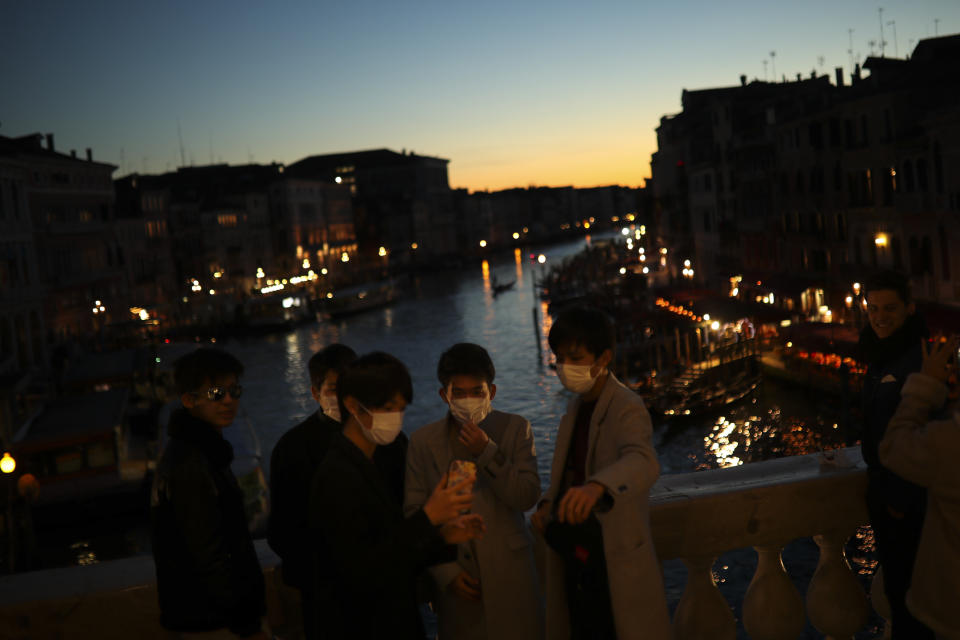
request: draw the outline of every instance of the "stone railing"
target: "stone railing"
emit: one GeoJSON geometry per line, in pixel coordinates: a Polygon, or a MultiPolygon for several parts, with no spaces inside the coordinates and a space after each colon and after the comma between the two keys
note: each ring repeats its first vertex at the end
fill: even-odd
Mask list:
{"type": "MultiPolygon", "coordinates": [[[[869,613],[868,599],[845,557],[844,544],[858,527],[868,522],[864,496],[867,478],[858,447],[826,453],[792,457],[711,471],[663,476],[651,492],[651,522],[656,549],[662,560],[682,559],[688,570],[686,587],[674,614],[674,637],[678,640],[723,640],[737,637],[735,618],[714,581],[712,567],[720,553],[752,546],[758,554],[757,568],[743,600],[742,621],[750,638],[758,640],[797,639],[808,619],[826,638],[850,638],[865,626],[869,613]],[[819,562],[803,600],[786,572],[781,557],[782,547],[793,540],[812,536],[820,549],[819,562]]],[[[882,593],[879,578],[870,589],[875,594],[882,593]]],[[[882,613],[886,608],[885,601],[875,603],[882,613]]]]}
{"type": "MultiPolygon", "coordinates": [[[[682,559],[688,570],[686,585],[674,615],[674,637],[678,640],[722,640],[736,638],[736,620],[714,581],[711,567],[718,555],[734,549],[756,548],[758,565],[743,602],[742,621],[748,635],[755,640],[796,639],[808,620],[828,638],[850,638],[865,625],[869,611],[868,599],[844,557],[843,543],[867,518],[863,497],[866,480],[858,450],[848,449],[836,453],[841,465],[822,466],[819,455],[800,456],[712,471],[663,476],[651,492],[651,516],[655,545],[662,560],[682,559]],[[812,535],[821,549],[819,563],[803,601],[786,572],[779,554],[785,543],[812,535]]],[[[157,623],[159,617],[152,558],[147,555],[87,566],[39,571],[0,578],[0,637],[16,640],[42,638],[74,639],[166,638],[157,623]]],[[[298,608],[290,604],[288,590],[280,584],[276,557],[261,539],[256,546],[267,580],[268,619],[278,636],[287,638],[298,608]]]]}

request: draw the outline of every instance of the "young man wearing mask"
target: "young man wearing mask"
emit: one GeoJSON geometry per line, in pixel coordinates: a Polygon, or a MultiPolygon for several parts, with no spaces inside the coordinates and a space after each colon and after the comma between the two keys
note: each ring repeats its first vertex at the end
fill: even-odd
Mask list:
{"type": "Polygon", "coordinates": [[[386,638],[422,640],[425,635],[415,593],[416,577],[429,565],[453,559],[457,545],[479,537],[483,531],[483,519],[477,514],[460,515],[473,501],[468,481],[448,485],[445,473],[421,508],[404,517],[402,499],[403,467],[386,473],[373,463],[378,450],[395,448],[402,428],[404,409],[412,399],[412,382],[404,364],[389,354],[377,352],[361,357],[343,371],[338,382],[338,395],[343,424],[342,433],[335,436],[313,479],[309,502],[310,528],[314,541],[317,592],[315,598],[319,637],[379,640],[386,638]]]}
{"type": "Polygon", "coordinates": [[[922,361],[921,342],[928,335],[925,323],[915,312],[907,278],[898,272],[886,271],[878,274],[865,283],[868,323],[861,332],[859,343],[860,359],[868,365],[862,388],[862,455],[868,467],[867,507],[876,540],[879,561],[883,571],[885,593],[891,608],[892,639],[933,640],[933,633],[912,615],[905,604],[926,509],[926,490],[887,468],[879,458],[878,448],[900,400],[901,389],[909,374],[920,370],[922,361]]]}
{"type": "Polygon", "coordinates": [[[615,347],[614,326],[607,316],[596,309],[577,308],[560,313],[551,327],[548,341],[557,361],[557,373],[564,387],[575,394],[558,426],[549,487],[532,519],[534,527],[543,534],[548,546],[546,562],[546,637],[550,640],[617,638],[621,640],[669,640],[671,631],[660,568],[652,542],[649,520],[648,494],[660,471],[653,445],[651,420],[640,396],[621,384],[608,369],[615,347]]]}
{"type": "Polygon", "coordinates": [[[487,530],[483,539],[459,546],[456,560],[431,567],[440,640],[536,640],[543,636],[543,612],[532,549],[524,512],[535,504],[540,493],[533,436],[529,422],[521,416],[491,409],[491,403],[496,395],[495,368],[485,348],[471,343],[458,343],[442,354],[438,364],[439,394],[450,410],[442,420],[425,425],[412,434],[407,458],[405,511],[409,514],[420,508],[453,460],[467,460],[477,465],[473,510],[482,516],[487,530]]]}
{"type": "Polygon", "coordinates": [[[340,372],[357,358],[355,352],[346,345],[334,343],[313,355],[308,362],[312,396],[319,406],[318,410],[283,435],[272,450],[270,472],[271,510],[267,537],[269,545],[281,557],[283,582],[299,591],[304,634],[307,640],[312,640],[317,637],[312,607],[313,574],[311,570],[312,546],[308,526],[308,498],[313,474],[328,451],[330,440],[342,430],[336,392],[340,372]]]}
{"type": "Polygon", "coordinates": [[[162,627],[174,633],[171,637],[266,639],[262,618],[266,611],[263,573],[249,532],[242,492],[229,466],[233,458],[233,447],[222,437],[222,430],[230,426],[236,417],[242,389],[238,381],[244,367],[235,357],[219,348],[200,348],[176,360],[173,377],[183,405],[170,415],[169,441],[157,466],[151,496],[152,538],[162,627]]]}
{"type": "Polygon", "coordinates": [[[882,463],[901,477],[926,488],[930,502],[924,522],[906,602],[911,613],[944,640],[960,638],[960,620],[955,613],[960,590],[960,502],[960,476],[955,465],[960,452],[960,414],[955,406],[947,418],[928,422],[933,412],[949,398],[955,401],[957,396],[957,341],[955,337],[923,351],[923,363],[920,373],[911,373],[902,387],[902,399],[879,446],[879,453],[882,463]]]}

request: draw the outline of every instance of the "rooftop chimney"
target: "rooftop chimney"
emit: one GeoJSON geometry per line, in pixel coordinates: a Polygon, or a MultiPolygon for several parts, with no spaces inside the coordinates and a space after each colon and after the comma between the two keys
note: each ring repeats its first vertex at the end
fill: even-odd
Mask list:
{"type": "Polygon", "coordinates": [[[741,74],[740,77],[741,86],[746,86],[747,82],[747,77],[745,74],[741,74]]]}
{"type": "Polygon", "coordinates": [[[860,80],[861,70],[860,64],[856,63],[855,65],[854,72],[852,75],[853,80],[856,81],[860,80]]]}
{"type": "Polygon", "coordinates": [[[843,67],[836,67],[835,70],[836,85],[839,87],[845,86],[844,85],[843,67]]]}
{"type": "Polygon", "coordinates": [[[71,158],[76,158],[76,150],[72,149],[70,152],[71,158]]]}
{"type": "Polygon", "coordinates": [[[47,142],[47,147],[49,151],[55,151],[54,139],[54,135],[55,134],[51,133],[46,134],[47,142]]]}
{"type": "Polygon", "coordinates": [[[87,161],[92,162],[93,160],[92,149],[88,147],[87,149],[86,147],[86,157],[87,161]]]}

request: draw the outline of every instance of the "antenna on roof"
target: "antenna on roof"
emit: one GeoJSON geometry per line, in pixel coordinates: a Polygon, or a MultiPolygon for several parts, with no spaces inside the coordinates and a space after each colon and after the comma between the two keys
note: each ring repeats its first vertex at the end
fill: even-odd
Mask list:
{"type": "Polygon", "coordinates": [[[881,57],[885,57],[885,45],[886,43],[884,39],[883,28],[883,20],[882,16],[883,12],[883,8],[879,6],[878,11],[878,15],[880,27],[880,52],[881,57]]]}
{"type": "Polygon", "coordinates": [[[938,37],[938,24],[940,20],[938,17],[933,20],[934,24],[934,37],[938,37]]]}
{"type": "Polygon", "coordinates": [[[177,129],[178,135],[181,164],[180,166],[182,167],[186,166],[185,154],[181,127],[179,117],[177,119],[177,129]]]}
{"type": "Polygon", "coordinates": [[[849,43],[849,47],[847,51],[850,58],[850,68],[853,69],[855,62],[854,63],[853,41],[853,36],[854,28],[848,28],[849,43]]]}
{"type": "Polygon", "coordinates": [[[210,163],[211,165],[215,164],[214,159],[213,141],[212,134],[212,129],[208,130],[209,138],[209,149],[210,163]]]}
{"type": "Polygon", "coordinates": [[[776,73],[775,62],[776,50],[772,50],[770,53],[773,81],[776,82],[776,73]]]}

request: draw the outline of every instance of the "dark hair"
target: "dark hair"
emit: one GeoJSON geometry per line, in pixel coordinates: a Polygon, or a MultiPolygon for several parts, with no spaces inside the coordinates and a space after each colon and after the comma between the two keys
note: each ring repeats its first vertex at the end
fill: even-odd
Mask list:
{"type": "Polygon", "coordinates": [[[909,304],[912,299],[909,280],[907,276],[897,271],[891,270],[884,270],[873,275],[866,280],[865,285],[865,295],[873,291],[884,290],[890,290],[895,292],[904,304],[909,304]]]}
{"type": "Polygon", "coordinates": [[[198,390],[203,386],[214,383],[217,379],[230,375],[240,376],[243,372],[243,365],[239,360],[229,353],[219,348],[201,347],[177,359],[174,365],[174,380],[178,395],[198,390]]]}
{"type": "Polygon", "coordinates": [[[437,377],[445,388],[454,375],[464,375],[475,376],[484,380],[489,384],[493,382],[495,375],[495,368],[489,354],[482,346],[472,343],[457,343],[448,349],[441,355],[437,369],[437,377]]]}
{"type": "Polygon", "coordinates": [[[607,314],[596,309],[583,307],[576,307],[561,312],[554,321],[549,333],[548,340],[551,349],[555,352],[559,349],[573,345],[579,345],[583,347],[593,355],[598,357],[607,349],[614,350],[616,343],[614,324],[607,314]]]}
{"type": "Polygon", "coordinates": [[[379,408],[389,403],[398,392],[409,404],[413,397],[412,382],[408,371],[404,364],[392,355],[382,352],[372,352],[357,359],[341,372],[337,386],[337,395],[342,415],[347,416],[343,401],[348,396],[354,397],[367,408],[379,408]]]}
{"type": "Polygon", "coordinates": [[[317,390],[321,387],[329,371],[341,372],[348,365],[357,359],[357,354],[348,346],[338,343],[333,343],[313,355],[308,362],[308,367],[311,383],[317,390]]]}

